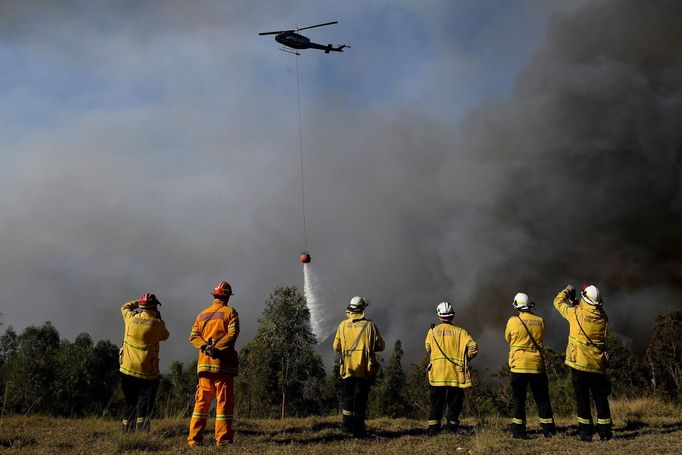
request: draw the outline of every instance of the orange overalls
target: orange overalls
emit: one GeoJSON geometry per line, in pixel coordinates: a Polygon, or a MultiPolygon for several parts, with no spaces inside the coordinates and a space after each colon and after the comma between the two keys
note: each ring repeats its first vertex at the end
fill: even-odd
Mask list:
{"type": "Polygon", "coordinates": [[[235,342],[239,333],[239,321],[237,312],[218,299],[214,299],[213,305],[202,311],[197,317],[190,334],[190,342],[200,350],[197,368],[199,379],[195,399],[195,404],[190,423],[188,442],[191,447],[203,441],[203,433],[207,424],[211,402],[216,396],[216,416],[215,433],[216,443],[219,447],[233,442],[233,432],[232,427],[234,404],[234,395],[233,380],[238,372],[238,362],[237,353],[234,348],[235,342]],[[213,358],[200,349],[211,341],[216,353],[213,358]]]}

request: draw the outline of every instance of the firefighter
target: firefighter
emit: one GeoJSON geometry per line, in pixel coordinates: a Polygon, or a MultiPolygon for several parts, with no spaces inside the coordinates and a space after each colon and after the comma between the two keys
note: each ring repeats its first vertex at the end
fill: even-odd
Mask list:
{"type": "Polygon", "coordinates": [[[478,344],[465,330],[453,325],[454,310],[449,302],[442,302],[437,307],[437,315],[440,321],[438,325],[432,324],[426,336],[425,345],[426,350],[430,355],[430,362],[428,368],[428,375],[430,386],[430,392],[431,410],[428,422],[430,436],[438,435],[441,429],[441,420],[445,404],[447,403],[447,421],[446,430],[454,432],[459,428],[459,417],[462,407],[464,389],[473,386],[468,362],[478,354],[478,344]]]}
{"type": "Polygon", "coordinates": [[[606,375],[607,359],[605,344],[608,322],[608,318],[602,307],[603,302],[597,287],[593,285],[583,285],[578,303],[571,305],[576,299],[576,289],[569,285],[559,293],[554,300],[555,309],[569,322],[569,332],[565,363],[571,368],[572,380],[577,407],[578,423],[578,434],[583,441],[591,441],[594,430],[590,402],[590,392],[594,401],[597,413],[596,431],[602,440],[612,439],[612,423],[608,400],[611,389],[610,381],[606,375]]]}
{"type": "Polygon", "coordinates": [[[513,301],[513,307],[518,310],[518,314],[509,318],[506,326],[505,337],[510,346],[509,357],[509,365],[511,373],[511,384],[513,403],[512,433],[514,438],[526,439],[526,415],[525,408],[527,387],[530,386],[538,409],[540,423],[545,437],[549,437],[556,432],[550,400],[548,380],[546,372],[543,350],[544,322],[542,318],[532,313],[532,309],[535,305],[526,293],[517,293],[513,301]]]}
{"type": "Polygon", "coordinates": [[[238,373],[238,358],[235,345],[239,332],[239,322],[237,310],[227,305],[232,294],[232,286],[224,280],[217,283],[211,294],[214,296],[213,304],[199,313],[191,330],[189,340],[199,350],[197,369],[199,379],[195,399],[195,404],[189,427],[188,445],[192,447],[203,442],[203,434],[206,426],[212,399],[216,397],[215,437],[217,446],[220,447],[233,443],[234,378],[238,373]]]}
{"type": "Polygon", "coordinates": [[[379,366],[374,353],[384,350],[385,344],[376,325],[372,321],[365,318],[364,310],[368,307],[368,302],[362,297],[356,296],[351,299],[346,311],[347,319],[339,324],[333,345],[334,350],[341,353],[340,371],[343,387],[343,408],[342,427],[345,432],[351,433],[356,437],[362,437],[366,435],[365,420],[369,389],[377,375],[379,366]]]}
{"type": "Polygon", "coordinates": [[[137,300],[128,302],[122,305],[121,312],[123,317],[125,330],[123,344],[119,352],[119,372],[125,399],[124,417],[122,421],[124,432],[128,433],[138,431],[150,431],[151,414],[154,404],[159,383],[159,342],[168,339],[169,335],[158,308],[161,304],[153,293],[145,293],[137,300]]]}

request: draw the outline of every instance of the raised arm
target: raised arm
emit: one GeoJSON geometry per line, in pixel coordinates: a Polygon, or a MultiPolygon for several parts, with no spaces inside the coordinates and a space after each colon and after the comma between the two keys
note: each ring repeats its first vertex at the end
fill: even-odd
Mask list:
{"type": "Polygon", "coordinates": [[[575,290],[572,285],[568,285],[558,293],[553,302],[554,306],[559,313],[567,320],[569,316],[569,312],[574,308],[569,305],[569,299],[571,295],[575,290]]]}
{"type": "Polygon", "coordinates": [[[134,315],[134,310],[139,307],[139,302],[136,300],[132,301],[130,301],[123,304],[121,308],[121,312],[124,319],[124,320],[134,315]]]}

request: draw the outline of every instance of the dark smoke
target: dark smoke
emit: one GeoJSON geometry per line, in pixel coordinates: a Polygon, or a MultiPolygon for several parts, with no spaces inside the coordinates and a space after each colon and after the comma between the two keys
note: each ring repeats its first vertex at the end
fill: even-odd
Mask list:
{"type": "Polygon", "coordinates": [[[514,291],[527,290],[538,303],[542,314],[550,314],[551,341],[561,348],[565,326],[550,309],[552,296],[566,284],[596,283],[603,291],[612,329],[632,339],[635,349],[642,349],[656,313],[680,306],[682,295],[682,261],[677,250],[682,243],[682,172],[682,3],[673,1],[595,1],[573,14],[553,18],[543,46],[519,76],[514,93],[509,99],[493,100],[477,109],[462,125],[461,138],[452,153],[463,157],[479,171],[462,170],[454,159],[446,170],[471,199],[450,211],[450,222],[457,226],[445,239],[443,263],[454,276],[469,268],[465,282],[455,286],[456,294],[464,302],[472,302],[463,320],[470,325],[487,327],[498,332],[505,322],[514,291]],[[475,211],[473,221],[465,216],[475,211]]]}

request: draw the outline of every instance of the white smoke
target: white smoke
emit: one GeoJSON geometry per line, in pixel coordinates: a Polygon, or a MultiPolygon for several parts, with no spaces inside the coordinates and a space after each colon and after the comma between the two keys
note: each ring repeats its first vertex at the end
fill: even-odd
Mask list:
{"type": "Polygon", "coordinates": [[[319,286],[317,278],[314,274],[310,263],[303,264],[304,286],[304,296],[306,300],[308,308],[310,312],[312,330],[318,338],[318,343],[323,342],[329,335],[328,333],[324,334],[324,324],[326,319],[320,299],[319,286]]]}

